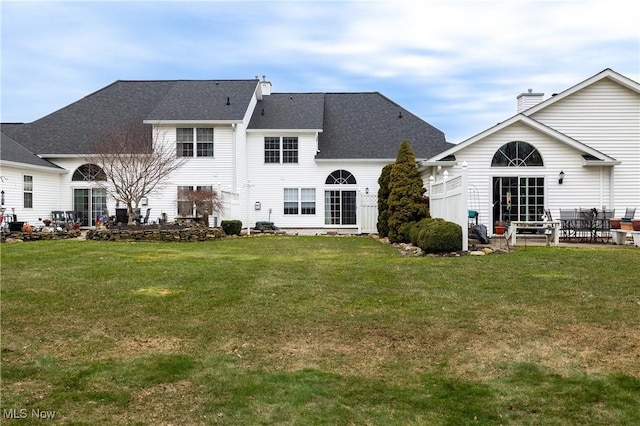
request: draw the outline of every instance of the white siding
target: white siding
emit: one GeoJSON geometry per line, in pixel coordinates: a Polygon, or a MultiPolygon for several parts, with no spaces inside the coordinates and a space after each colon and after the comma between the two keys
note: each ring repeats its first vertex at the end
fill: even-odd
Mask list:
{"type": "Polygon", "coordinates": [[[357,184],[352,186],[345,185],[340,189],[351,189],[363,192],[369,187],[369,194],[377,194],[378,188],[377,180],[385,163],[381,161],[332,161],[315,162],[316,144],[316,133],[306,133],[286,134],[286,136],[299,136],[299,155],[297,164],[264,164],[264,136],[284,136],[283,132],[270,132],[268,133],[250,133],[247,140],[249,178],[251,182],[248,218],[243,218],[244,223],[247,219],[253,227],[256,221],[266,221],[270,219],[279,228],[316,228],[333,227],[324,225],[324,190],[336,189],[336,185],[324,185],[328,175],[339,169],[347,170],[356,177],[357,184]],[[316,188],[316,215],[284,215],[284,188],[316,188]],[[260,202],[261,210],[255,211],[255,202],[260,202]]]}
{"type": "MultiPolygon", "coordinates": [[[[177,186],[211,186],[219,192],[231,192],[235,184],[234,151],[234,131],[231,125],[223,126],[214,126],[214,157],[197,157],[186,159],[185,163],[169,177],[162,186],[148,196],[149,202],[148,208],[153,208],[149,220],[157,220],[164,212],[171,222],[177,215],[177,186]]],[[[172,126],[155,127],[160,136],[158,140],[174,151],[176,146],[176,127],[172,126]]],[[[213,125],[204,123],[202,125],[194,124],[193,127],[209,127],[213,125]]]]}
{"type": "Polygon", "coordinates": [[[58,195],[60,193],[61,181],[65,176],[55,172],[49,172],[42,169],[31,169],[19,168],[11,166],[3,165],[2,170],[2,175],[3,179],[0,183],[0,190],[5,192],[5,202],[2,207],[6,208],[4,215],[13,214],[14,210],[18,221],[30,223],[32,225],[42,225],[41,219],[51,218],[51,211],[65,206],[59,202],[58,195]],[[24,189],[23,184],[25,175],[32,176],[33,180],[33,208],[24,208],[24,189]]]}
{"type": "MultiPolygon", "coordinates": [[[[600,207],[608,200],[608,174],[595,167],[583,167],[583,160],[580,152],[545,135],[523,124],[519,123],[497,132],[482,140],[482,143],[475,143],[455,153],[459,164],[464,161],[468,163],[469,182],[476,189],[479,203],[479,223],[484,224],[490,231],[495,220],[492,209],[492,176],[545,177],[545,203],[554,217],[559,217],[559,208],[600,207]],[[544,163],[544,167],[491,167],[491,160],[495,152],[504,144],[513,141],[524,141],[536,147],[541,154],[544,163]],[[564,184],[560,185],[557,180],[561,169],[565,174],[564,184]]],[[[459,174],[459,165],[454,170],[450,171],[450,175],[459,174]]],[[[475,202],[470,196],[469,203],[475,202]]]]}
{"type": "MultiPolygon", "coordinates": [[[[614,203],[617,213],[622,212],[627,207],[640,207],[640,95],[608,79],[603,79],[534,114],[533,118],[622,162],[621,164],[614,167],[614,203]]],[[[567,183],[571,182],[571,178],[578,184],[583,176],[579,173],[573,176],[567,173],[567,183]]],[[[601,189],[600,185],[581,190],[596,192],[601,189]]],[[[608,184],[608,172],[603,171],[603,185],[608,184]]],[[[603,204],[611,205],[606,196],[603,196],[603,204]]],[[[593,173],[587,167],[582,173],[593,173]]]]}

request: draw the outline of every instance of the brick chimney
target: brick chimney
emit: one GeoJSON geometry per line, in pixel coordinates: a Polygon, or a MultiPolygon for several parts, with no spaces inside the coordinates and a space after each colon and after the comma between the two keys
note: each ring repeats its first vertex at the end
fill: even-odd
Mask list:
{"type": "Polygon", "coordinates": [[[542,101],[545,93],[532,93],[532,89],[528,89],[527,93],[523,93],[517,96],[517,114],[536,105],[542,101]]]}

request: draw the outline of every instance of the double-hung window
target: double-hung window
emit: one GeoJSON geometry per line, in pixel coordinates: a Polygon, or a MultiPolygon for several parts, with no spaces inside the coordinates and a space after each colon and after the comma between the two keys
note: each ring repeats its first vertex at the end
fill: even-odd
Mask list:
{"type": "Polygon", "coordinates": [[[214,157],[214,128],[176,128],[176,152],[178,157],[207,157],[214,157]]]}
{"type": "Polygon", "coordinates": [[[24,208],[33,208],[33,176],[28,175],[24,175],[23,180],[23,188],[24,204],[24,208]]]}
{"type": "Polygon", "coordinates": [[[300,214],[307,215],[316,213],[316,203],[315,188],[284,188],[284,215],[295,215],[300,214]]]}
{"type": "Polygon", "coordinates": [[[304,214],[316,214],[316,193],[315,188],[301,188],[301,212],[304,216],[304,214]]]}
{"type": "Polygon", "coordinates": [[[280,163],[280,137],[264,137],[264,149],[265,163],[280,163]]]}
{"type": "Polygon", "coordinates": [[[197,157],[214,157],[214,128],[197,128],[196,131],[197,151],[196,153],[197,157]]]}
{"type": "Polygon", "coordinates": [[[298,163],[298,137],[264,137],[264,161],[266,164],[277,163],[275,164],[284,163],[298,163]]]}
{"type": "Polygon", "coordinates": [[[177,154],[178,157],[193,157],[194,153],[194,147],[193,128],[176,128],[177,154]]]}
{"type": "Polygon", "coordinates": [[[282,137],[282,163],[298,163],[298,137],[282,137]]]}

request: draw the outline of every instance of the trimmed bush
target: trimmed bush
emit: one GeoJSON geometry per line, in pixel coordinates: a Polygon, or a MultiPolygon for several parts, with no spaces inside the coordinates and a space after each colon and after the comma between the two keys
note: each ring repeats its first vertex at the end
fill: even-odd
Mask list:
{"type": "Polygon", "coordinates": [[[409,233],[413,244],[419,247],[426,253],[438,253],[458,251],[462,250],[462,229],[458,224],[438,218],[420,220],[412,225],[409,233]]]}
{"type": "Polygon", "coordinates": [[[223,230],[226,235],[239,235],[241,234],[242,226],[242,222],[239,220],[222,220],[221,222],[221,226],[223,230]]]}

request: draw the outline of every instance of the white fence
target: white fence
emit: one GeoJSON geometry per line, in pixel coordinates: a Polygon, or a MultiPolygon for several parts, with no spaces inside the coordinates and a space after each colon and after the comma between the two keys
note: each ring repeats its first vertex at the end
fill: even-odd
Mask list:
{"type": "Polygon", "coordinates": [[[362,233],[369,234],[378,232],[377,228],[378,212],[378,198],[376,194],[368,194],[360,192],[359,195],[359,215],[358,222],[359,226],[358,233],[362,233]]]}
{"type": "Polygon", "coordinates": [[[442,177],[438,179],[430,176],[430,189],[429,193],[430,205],[430,216],[436,218],[441,218],[450,222],[454,222],[461,226],[462,230],[462,250],[468,251],[468,192],[467,169],[466,164],[463,164],[460,175],[449,178],[447,170],[443,173],[442,177]]]}

